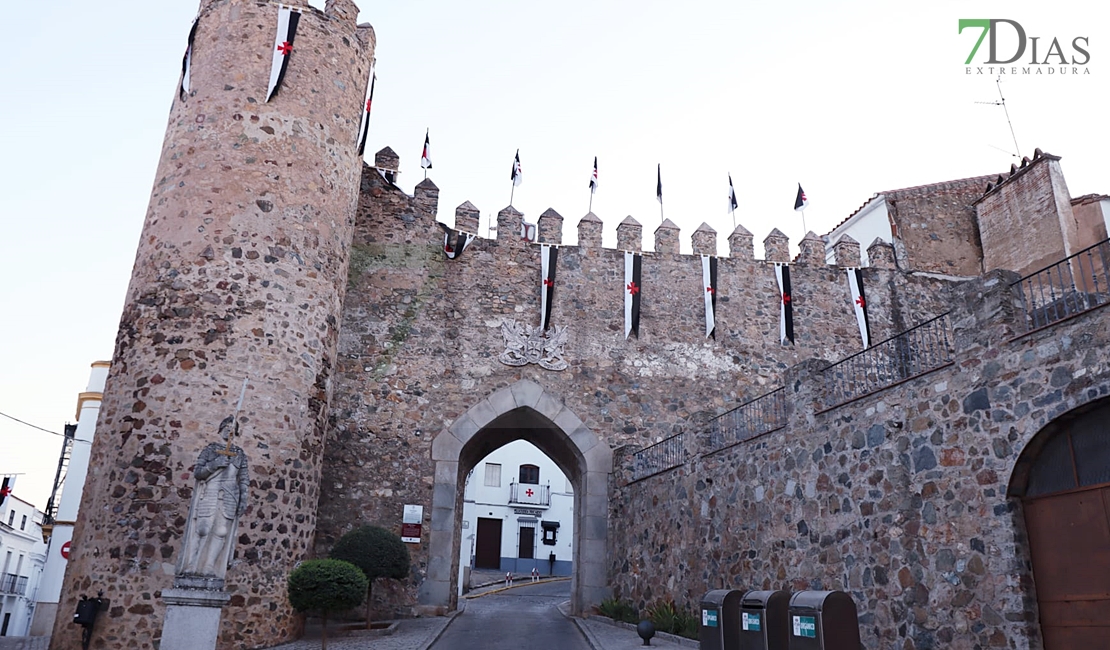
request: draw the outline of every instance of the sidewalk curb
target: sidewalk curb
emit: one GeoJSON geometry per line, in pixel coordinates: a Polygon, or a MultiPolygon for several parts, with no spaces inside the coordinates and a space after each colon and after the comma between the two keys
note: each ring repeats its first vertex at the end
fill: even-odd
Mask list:
{"type": "Polygon", "coordinates": [[[465,609],[465,602],[460,601],[459,608],[444,617],[448,619],[436,634],[435,634],[426,642],[417,647],[415,650],[426,650],[436,643],[450,625],[465,609]]]}
{"type": "MultiPolygon", "coordinates": [[[[571,577],[556,577],[552,578],[546,578],[535,581],[521,581],[517,584],[493,589],[479,593],[473,593],[473,591],[463,596],[463,599],[471,599],[502,592],[512,589],[526,586],[553,582],[568,581],[571,577]]],[[[495,584],[499,584],[496,582],[485,584],[474,588],[478,589],[495,584]]]]}

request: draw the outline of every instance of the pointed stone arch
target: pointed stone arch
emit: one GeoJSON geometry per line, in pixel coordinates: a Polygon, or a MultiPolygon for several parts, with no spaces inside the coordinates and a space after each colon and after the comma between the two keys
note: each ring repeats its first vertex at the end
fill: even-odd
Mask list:
{"type": "Polygon", "coordinates": [[[489,395],[475,404],[433,439],[431,451],[435,469],[435,476],[429,537],[429,563],[426,577],[418,592],[419,605],[426,611],[448,611],[456,606],[463,491],[466,475],[488,453],[514,440],[523,439],[535,445],[557,464],[573,485],[575,494],[572,592],[571,607],[575,614],[609,596],[606,568],[608,517],[608,483],[612,468],[612,453],[609,447],[554,395],[534,381],[521,380],[489,395]]]}

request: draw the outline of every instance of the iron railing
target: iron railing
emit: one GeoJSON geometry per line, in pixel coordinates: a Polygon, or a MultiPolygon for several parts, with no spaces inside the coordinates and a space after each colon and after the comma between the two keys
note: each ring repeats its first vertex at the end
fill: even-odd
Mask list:
{"type": "Polygon", "coordinates": [[[954,353],[948,312],[929,320],[828,367],[823,371],[824,383],[824,398],[822,402],[825,410],[926,373],[952,362],[954,353]]]}
{"type": "Polygon", "coordinates": [[[533,506],[550,507],[550,485],[523,484],[512,482],[510,485],[510,496],[509,500],[510,504],[520,504],[533,506]]]}
{"type": "Polygon", "coordinates": [[[787,422],[786,414],[785,387],[780,387],[724,413],[710,421],[708,433],[709,451],[714,451],[752,439],[785,426],[787,422]]]}
{"type": "Polygon", "coordinates": [[[1024,309],[1026,331],[1034,330],[1064,319],[1090,310],[1110,302],[1110,240],[1105,240],[1025,277],[1015,283],[1024,309]]]}
{"type": "Polygon", "coordinates": [[[633,480],[638,480],[667,470],[679,466],[685,462],[685,451],[684,434],[679,433],[634,453],[633,458],[633,480]]]}
{"type": "Polygon", "coordinates": [[[0,576],[0,594],[25,595],[28,580],[28,576],[19,576],[14,574],[6,573],[0,576]]]}

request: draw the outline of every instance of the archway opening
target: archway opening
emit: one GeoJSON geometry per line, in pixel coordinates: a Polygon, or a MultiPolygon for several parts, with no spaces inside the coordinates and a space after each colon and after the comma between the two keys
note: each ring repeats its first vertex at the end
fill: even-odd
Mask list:
{"type": "Polygon", "coordinates": [[[457,607],[463,537],[462,530],[466,477],[491,453],[515,441],[527,441],[554,463],[570,483],[573,500],[571,567],[571,608],[576,614],[609,595],[606,572],[608,501],[608,482],[612,467],[612,452],[578,417],[536,383],[524,380],[496,392],[472,407],[433,440],[432,453],[436,468],[429,544],[431,555],[427,577],[421,586],[418,596],[421,605],[432,610],[447,610],[457,607]]]}
{"type": "Polygon", "coordinates": [[[1110,583],[1110,399],[1103,399],[1068,412],[1045,426],[1028,444],[1018,459],[1011,477],[1008,494],[1021,499],[1037,597],[1041,629],[1045,650],[1057,650],[1098,646],[1110,636],[1110,594],[1105,586],[1110,583]]]}

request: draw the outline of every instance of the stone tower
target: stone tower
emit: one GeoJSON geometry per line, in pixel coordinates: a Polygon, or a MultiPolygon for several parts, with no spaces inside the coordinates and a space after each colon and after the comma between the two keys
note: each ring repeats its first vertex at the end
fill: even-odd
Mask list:
{"type": "Polygon", "coordinates": [[[356,26],[357,8],[351,0],[328,0],[324,11],[303,8],[280,90],[266,103],[280,5],[255,0],[202,0],[191,54],[190,93],[175,98],[121,320],[63,590],[51,649],[80,648],[80,631],[68,621],[79,597],[103,591],[111,606],[97,619],[93,648],[157,648],[164,609],[159,592],[170,587],[194,483],[191,469],[199,450],[217,439],[219,421],[234,412],[244,378],[248,379],[237,441],[251,462],[250,507],[239,523],[235,560],[226,575],[231,602],[223,611],[219,648],[253,648],[286,640],[298,630],[283,587],[287,573],[308,554],[313,542],[323,442],[361,166],[356,150],[376,38],[368,25],[356,26]]]}

